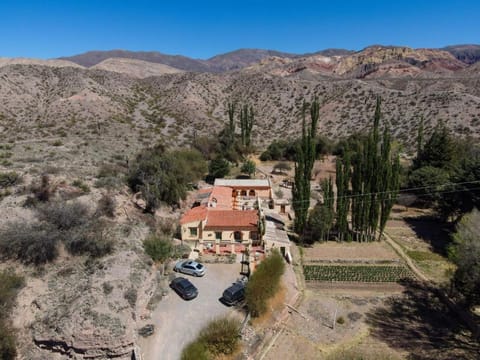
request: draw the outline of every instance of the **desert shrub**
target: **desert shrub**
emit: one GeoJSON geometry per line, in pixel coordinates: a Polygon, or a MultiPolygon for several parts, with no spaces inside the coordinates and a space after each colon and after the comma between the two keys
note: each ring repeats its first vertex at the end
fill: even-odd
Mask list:
{"type": "Polygon", "coordinates": [[[188,344],[183,350],[181,356],[181,360],[209,360],[212,358],[209,354],[205,344],[202,342],[198,340],[197,340],[188,344]]]}
{"type": "Polygon", "coordinates": [[[124,292],[124,297],[132,308],[135,307],[137,300],[137,291],[135,288],[131,287],[124,292]]]}
{"type": "Polygon", "coordinates": [[[223,354],[227,355],[233,353],[236,349],[239,338],[240,324],[238,320],[225,318],[219,318],[208,324],[199,334],[199,339],[206,344],[207,350],[214,355],[218,355],[223,354]]]}
{"type": "Polygon", "coordinates": [[[1,320],[0,322],[0,359],[5,360],[13,360],[16,358],[17,354],[15,340],[15,335],[14,330],[1,320]]]}
{"type": "Polygon", "coordinates": [[[285,269],[285,265],[281,254],[275,249],[266,259],[262,261],[248,281],[246,288],[246,301],[248,309],[253,317],[257,317],[266,312],[268,299],[275,295],[279,287],[281,277],[285,269]]]}
{"type": "Polygon", "coordinates": [[[0,271],[0,320],[9,313],[6,311],[12,307],[16,296],[18,292],[24,285],[24,278],[15,274],[12,270],[7,270],[3,271],[0,271]]]}
{"type": "Polygon", "coordinates": [[[72,182],[72,186],[73,186],[78,188],[83,191],[81,192],[88,193],[90,192],[90,190],[89,186],[82,181],[83,180],[77,179],[72,182]]]}
{"type": "Polygon", "coordinates": [[[163,263],[165,261],[172,255],[173,249],[173,245],[171,239],[163,238],[155,234],[151,234],[144,240],[143,244],[145,251],[154,261],[163,263]]]}
{"type": "Polygon", "coordinates": [[[47,222],[53,225],[60,230],[68,230],[75,227],[80,226],[88,222],[90,218],[89,211],[87,206],[77,201],[70,202],[61,201],[45,204],[37,208],[37,215],[39,219],[47,222]]]}
{"type": "Polygon", "coordinates": [[[100,221],[93,221],[69,230],[64,236],[65,245],[68,251],[73,255],[82,255],[87,254],[92,257],[101,257],[110,253],[113,249],[113,242],[104,222],[100,221]]]}
{"type": "Polygon", "coordinates": [[[5,188],[11,186],[13,186],[21,182],[22,178],[21,177],[18,173],[14,172],[6,172],[4,173],[0,173],[0,188],[5,188]]]}
{"type": "Polygon", "coordinates": [[[99,200],[97,206],[97,213],[101,215],[104,215],[111,218],[115,217],[116,201],[114,197],[112,195],[108,194],[104,194],[99,200]]]}
{"type": "Polygon", "coordinates": [[[109,164],[104,164],[102,165],[101,165],[97,174],[97,178],[107,178],[111,177],[114,178],[119,176],[117,175],[123,175],[125,172],[125,168],[122,167],[117,165],[109,164]]]}
{"type": "Polygon", "coordinates": [[[183,350],[181,360],[199,359],[211,359],[221,355],[230,355],[237,349],[239,340],[240,323],[237,319],[219,318],[209,323],[206,327],[201,330],[197,339],[191,343],[183,350]]]}
{"type": "Polygon", "coordinates": [[[12,222],[4,226],[0,231],[0,256],[10,259],[15,259],[27,264],[33,264],[38,265],[54,260],[58,254],[57,245],[59,238],[59,231],[47,223],[36,223],[12,222]]]}
{"type": "Polygon", "coordinates": [[[14,303],[15,298],[18,292],[24,285],[24,281],[23,277],[16,275],[12,270],[8,270],[4,271],[0,271],[0,359],[11,360],[15,359],[17,355],[15,341],[15,332],[8,324],[7,316],[10,312],[10,310],[14,303]]]}
{"type": "Polygon", "coordinates": [[[106,295],[110,294],[113,290],[114,287],[109,282],[105,282],[102,284],[102,288],[105,295],[106,295]]]}
{"type": "Polygon", "coordinates": [[[55,191],[55,188],[51,183],[50,177],[46,174],[42,174],[40,181],[34,184],[33,184],[31,189],[34,196],[34,200],[42,202],[46,202],[50,200],[51,197],[55,191]]]}
{"type": "Polygon", "coordinates": [[[336,321],[338,324],[343,324],[345,323],[345,319],[341,316],[337,318],[336,321]]]}

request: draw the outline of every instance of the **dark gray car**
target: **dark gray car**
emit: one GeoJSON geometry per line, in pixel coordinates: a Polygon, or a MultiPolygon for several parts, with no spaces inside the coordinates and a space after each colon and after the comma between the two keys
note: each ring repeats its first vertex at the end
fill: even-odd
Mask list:
{"type": "Polygon", "coordinates": [[[194,299],[194,298],[198,296],[198,289],[188,280],[182,277],[177,277],[179,278],[175,278],[170,284],[170,287],[178,293],[183,299],[188,300],[194,299]]]}
{"type": "Polygon", "coordinates": [[[245,283],[243,282],[236,282],[231,286],[224,291],[220,300],[220,301],[226,305],[231,306],[236,305],[245,299],[245,283]]]}
{"type": "Polygon", "coordinates": [[[200,277],[205,275],[205,270],[206,270],[204,265],[192,260],[182,260],[178,262],[177,262],[174,268],[174,271],[179,272],[186,274],[200,277]]]}

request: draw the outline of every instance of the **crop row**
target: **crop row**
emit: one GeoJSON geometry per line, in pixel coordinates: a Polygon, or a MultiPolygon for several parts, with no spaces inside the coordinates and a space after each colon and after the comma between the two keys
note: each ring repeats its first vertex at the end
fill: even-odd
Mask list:
{"type": "Polygon", "coordinates": [[[407,267],[403,266],[373,265],[304,265],[304,273],[306,281],[334,281],[357,282],[396,282],[404,278],[413,277],[412,273],[407,267]]]}

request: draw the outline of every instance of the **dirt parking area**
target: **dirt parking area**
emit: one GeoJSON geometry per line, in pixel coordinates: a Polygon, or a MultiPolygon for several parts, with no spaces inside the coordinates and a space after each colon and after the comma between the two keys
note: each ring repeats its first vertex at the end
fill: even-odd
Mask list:
{"type": "Polygon", "coordinates": [[[145,360],[178,360],[184,347],[196,337],[201,328],[217,317],[236,313],[235,308],[224,306],[219,300],[224,290],[240,277],[240,264],[207,264],[207,274],[201,278],[197,278],[181,274],[177,274],[189,279],[199,290],[198,297],[190,301],[186,301],[179,297],[173,290],[158,304],[156,309],[152,314],[152,318],[145,321],[145,324],[152,323],[156,329],[154,335],[147,338],[139,338],[138,343],[145,360]]]}

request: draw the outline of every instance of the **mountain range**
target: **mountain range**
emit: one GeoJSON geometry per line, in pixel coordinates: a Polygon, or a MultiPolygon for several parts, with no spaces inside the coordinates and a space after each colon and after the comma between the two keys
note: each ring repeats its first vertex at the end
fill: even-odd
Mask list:
{"type": "MultiPolygon", "coordinates": [[[[480,131],[480,45],[451,46],[441,49],[414,49],[407,47],[374,45],[359,51],[331,49],[311,54],[290,54],[266,50],[244,49],[202,60],[150,52],[131,52],[120,50],[87,53],[75,56],[49,60],[0,58],[0,132],[5,142],[15,144],[44,142],[44,152],[55,139],[61,139],[65,149],[61,155],[70,161],[83,143],[84,159],[98,159],[98,154],[126,156],[139,148],[159,141],[175,146],[189,143],[194,135],[212,137],[222,129],[226,121],[225,109],[228,101],[249,102],[255,109],[254,141],[260,149],[274,139],[297,138],[301,127],[300,109],[304,100],[309,101],[316,95],[321,103],[319,132],[333,139],[364,130],[372,120],[376,97],[381,95],[384,122],[392,128],[395,138],[408,147],[413,144],[420,117],[425,119],[426,134],[441,120],[457,135],[479,137],[480,131]]],[[[21,159],[39,155],[38,148],[30,145],[31,151],[15,152],[21,159]]]]}

